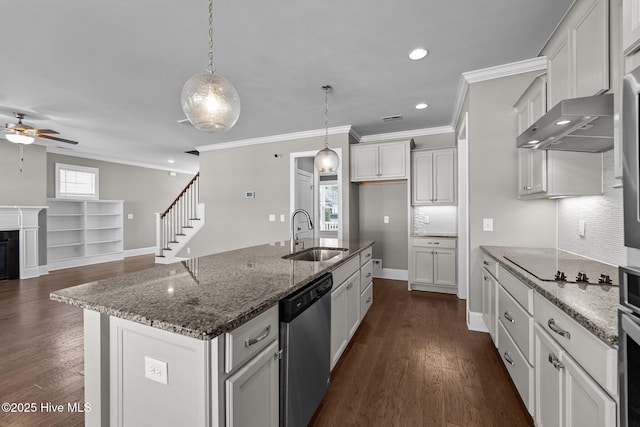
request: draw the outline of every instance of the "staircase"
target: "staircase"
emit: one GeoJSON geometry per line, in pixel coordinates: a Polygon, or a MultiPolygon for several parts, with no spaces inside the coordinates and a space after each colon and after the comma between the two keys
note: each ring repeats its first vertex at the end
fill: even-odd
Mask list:
{"type": "Polygon", "coordinates": [[[204,204],[199,203],[199,172],[192,179],[166,210],[162,214],[156,213],[156,253],[155,262],[161,264],[167,264],[188,259],[177,255],[204,225],[204,204]]]}

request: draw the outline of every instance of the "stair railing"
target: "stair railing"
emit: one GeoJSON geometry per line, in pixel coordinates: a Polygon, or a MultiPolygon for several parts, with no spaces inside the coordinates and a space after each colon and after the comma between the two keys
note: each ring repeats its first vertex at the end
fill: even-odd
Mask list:
{"type": "Polygon", "coordinates": [[[199,173],[197,173],[162,214],[156,214],[156,256],[164,257],[164,251],[171,250],[169,243],[177,243],[177,236],[185,235],[184,228],[192,228],[191,220],[198,220],[197,214],[197,209],[199,201],[199,173]]]}

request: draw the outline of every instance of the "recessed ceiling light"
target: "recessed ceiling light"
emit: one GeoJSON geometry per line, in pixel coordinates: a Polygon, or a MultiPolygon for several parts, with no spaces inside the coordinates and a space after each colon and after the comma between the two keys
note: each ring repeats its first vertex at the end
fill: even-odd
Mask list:
{"type": "Polygon", "coordinates": [[[175,163],[175,160],[171,159],[170,160],[169,158],[168,163],[175,163]]]}
{"type": "Polygon", "coordinates": [[[422,48],[416,48],[409,53],[409,58],[413,60],[419,60],[424,58],[428,55],[428,51],[426,49],[422,48]]]}
{"type": "Polygon", "coordinates": [[[420,103],[416,105],[415,108],[420,110],[423,109],[427,108],[428,106],[428,104],[426,103],[420,103]]]}
{"type": "Polygon", "coordinates": [[[557,125],[563,125],[571,123],[571,120],[562,120],[555,123],[557,125]]]}

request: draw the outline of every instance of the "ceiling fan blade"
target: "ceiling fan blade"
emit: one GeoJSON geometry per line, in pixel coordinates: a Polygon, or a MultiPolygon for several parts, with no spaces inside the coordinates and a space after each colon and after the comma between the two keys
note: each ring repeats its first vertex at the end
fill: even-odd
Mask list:
{"type": "Polygon", "coordinates": [[[53,140],[63,142],[75,145],[79,144],[78,143],[77,141],[74,141],[66,139],[60,138],[42,134],[41,136],[39,133],[38,137],[53,140]]]}
{"type": "Polygon", "coordinates": [[[60,133],[56,131],[51,129],[37,129],[35,130],[37,134],[58,134],[60,133]]]}

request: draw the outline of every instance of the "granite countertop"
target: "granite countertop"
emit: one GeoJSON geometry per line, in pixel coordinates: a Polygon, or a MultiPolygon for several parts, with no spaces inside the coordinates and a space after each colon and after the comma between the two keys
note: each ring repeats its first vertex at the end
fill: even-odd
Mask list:
{"type": "Polygon", "coordinates": [[[607,344],[617,347],[618,341],[618,315],[619,292],[617,267],[582,257],[560,250],[545,248],[520,248],[510,247],[480,246],[482,250],[500,263],[504,268],[529,285],[542,295],[607,344]],[[504,257],[514,256],[538,256],[551,257],[556,256],[560,262],[567,266],[572,265],[576,266],[578,270],[586,272],[587,276],[591,278],[598,278],[600,274],[609,274],[613,281],[612,285],[605,285],[594,283],[574,283],[540,280],[525,270],[517,266],[504,257]]]}
{"type": "Polygon", "coordinates": [[[423,237],[444,238],[457,238],[458,234],[457,233],[435,232],[417,231],[419,232],[412,232],[409,237],[423,237]]]}
{"type": "MultiPolygon", "coordinates": [[[[345,252],[325,262],[295,261],[280,258],[289,253],[289,241],[257,246],[202,257],[167,265],[157,265],[149,269],[59,290],[49,296],[53,300],[202,340],[208,340],[233,329],[278,303],[281,299],[306,285],[316,278],[334,269],[373,244],[373,241],[344,241],[336,239],[320,239],[318,246],[348,248],[345,252]]],[[[307,248],[313,246],[312,239],[302,239],[307,248]]]]}

